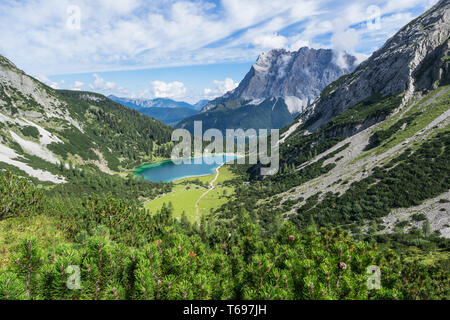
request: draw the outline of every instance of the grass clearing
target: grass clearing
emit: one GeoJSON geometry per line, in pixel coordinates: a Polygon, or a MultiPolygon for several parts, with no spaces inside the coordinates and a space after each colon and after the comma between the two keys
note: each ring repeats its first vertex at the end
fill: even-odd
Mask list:
{"type": "Polygon", "coordinates": [[[169,205],[169,203],[172,203],[174,210],[173,214],[175,218],[180,218],[184,210],[187,217],[190,221],[196,221],[198,217],[195,217],[196,211],[195,204],[198,198],[204,193],[206,189],[198,186],[194,184],[177,184],[173,189],[173,191],[161,197],[154,200],[149,201],[145,203],[145,208],[150,210],[151,212],[155,212],[161,209],[164,204],[169,205]]]}
{"type": "Polygon", "coordinates": [[[235,176],[226,164],[219,169],[219,176],[215,183],[215,188],[206,194],[199,202],[199,215],[197,215],[195,205],[197,201],[208,189],[207,187],[202,187],[193,182],[199,181],[208,186],[213,179],[215,178],[216,174],[198,177],[187,178],[174,182],[175,185],[172,192],[161,197],[150,201],[145,202],[145,208],[155,212],[161,209],[164,204],[168,205],[172,203],[174,211],[173,216],[180,219],[184,211],[189,221],[194,222],[199,222],[202,215],[208,214],[213,211],[219,208],[224,204],[232,199],[234,194],[234,188],[225,186],[224,182],[232,180],[235,176]]]}
{"type": "Polygon", "coordinates": [[[14,253],[18,252],[23,240],[31,236],[39,239],[40,246],[45,249],[68,242],[65,234],[57,226],[57,221],[53,218],[42,215],[39,216],[12,218],[0,221],[0,270],[6,266],[14,253]]]}
{"type": "Polygon", "coordinates": [[[230,187],[220,186],[214,189],[208,193],[205,197],[200,200],[199,205],[199,214],[202,215],[207,214],[211,212],[211,210],[215,210],[234,198],[234,188],[230,187]]]}

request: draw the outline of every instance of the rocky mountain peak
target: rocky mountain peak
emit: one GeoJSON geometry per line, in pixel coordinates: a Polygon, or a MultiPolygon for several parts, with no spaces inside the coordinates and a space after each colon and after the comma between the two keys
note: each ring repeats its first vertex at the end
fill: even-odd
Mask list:
{"type": "MultiPolygon", "coordinates": [[[[300,112],[310,104],[320,93],[324,87],[341,76],[352,71],[357,67],[356,58],[345,53],[339,54],[329,49],[315,49],[304,47],[292,52],[284,49],[275,49],[261,54],[244,79],[236,89],[226,94],[223,98],[228,100],[235,99],[241,99],[249,101],[254,104],[258,104],[264,100],[272,97],[284,99],[291,113],[295,114],[300,112]],[[341,59],[337,59],[340,55],[341,59]]],[[[208,105],[207,110],[211,110],[211,105],[208,105]]]]}
{"type": "Polygon", "coordinates": [[[434,88],[439,85],[449,82],[449,66],[448,62],[450,27],[450,1],[442,0],[424,14],[412,21],[386,42],[383,47],[376,51],[370,58],[365,61],[351,74],[330,85],[322,94],[301,116],[301,122],[305,121],[320,113],[320,117],[310,126],[309,130],[315,130],[339,113],[374,95],[389,96],[403,94],[403,105],[409,101],[415,92],[434,88]]]}

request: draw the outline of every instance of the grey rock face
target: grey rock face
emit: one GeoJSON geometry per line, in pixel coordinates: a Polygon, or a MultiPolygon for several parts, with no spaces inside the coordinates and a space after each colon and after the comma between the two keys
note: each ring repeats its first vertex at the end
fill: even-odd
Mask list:
{"type": "MultiPolygon", "coordinates": [[[[295,52],[290,52],[283,49],[279,50],[274,50],[261,54],[244,79],[236,89],[224,95],[221,100],[241,99],[256,105],[269,98],[284,98],[292,115],[298,113],[311,104],[326,86],[343,75],[353,71],[356,67],[356,58],[347,54],[340,54],[328,49],[312,49],[304,47],[295,52]]],[[[202,111],[212,110],[215,105],[213,100],[202,111]]]]}
{"type": "Polygon", "coordinates": [[[303,122],[320,113],[319,119],[310,126],[309,130],[314,131],[333,117],[354,105],[376,94],[384,96],[390,96],[404,93],[403,104],[408,103],[414,92],[434,88],[449,81],[449,68],[448,64],[450,23],[450,1],[442,0],[431,9],[405,26],[368,59],[361,64],[354,72],[334,86],[329,87],[330,93],[317,99],[301,116],[303,122]]]}

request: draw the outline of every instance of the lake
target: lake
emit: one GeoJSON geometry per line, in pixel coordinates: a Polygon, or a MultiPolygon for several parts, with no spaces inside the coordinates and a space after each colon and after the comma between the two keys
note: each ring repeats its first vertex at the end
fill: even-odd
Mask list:
{"type": "Polygon", "coordinates": [[[192,158],[188,159],[190,163],[182,163],[178,165],[170,160],[147,164],[141,166],[137,168],[134,174],[139,177],[143,175],[145,180],[156,182],[169,182],[191,177],[197,177],[214,174],[216,169],[223,164],[242,157],[237,155],[226,155],[214,155],[192,158]],[[193,159],[202,159],[202,164],[195,164],[193,159]],[[210,164],[206,163],[214,161],[214,163],[210,164]]]}

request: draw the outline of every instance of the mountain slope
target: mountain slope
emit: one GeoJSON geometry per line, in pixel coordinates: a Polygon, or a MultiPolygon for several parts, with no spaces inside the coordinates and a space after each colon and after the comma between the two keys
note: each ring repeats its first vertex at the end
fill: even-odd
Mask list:
{"type": "Polygon", "coordinates": [[[411,235],[401,235],[404,245],[411,245],[421,233],[416,226],[423,227],[428,220],[431,232],[437,231],[438,235],[450,238],[450,218],[448,206],[437,206],[438,210],[423,211],[424,218],[417,219],[410,207],[418,207],[425,201],[433,204],[450,199],[450,102],[449,63],[450,2],[441,0],[437,5],[402,29],[352,73],[336,81],[323,90],[319,98],[299,116],[295,123],[285,129],[281,136],[279,173],[270,177],[259,177],[259,166],[250,167],[248,173],[252,182],[243,189],[236,191],[240,196],[234,209],[247,205],[246,210],[260,213],[260,220],[269,227],[275,223],[277,215],[288,218],[302,229],[311,224],[342,226],[358,237],[375,236],[385,241],[384,233],[409,231],[411,235]]]}
{"type": "Polygon", "coordinates": [[[195,115],[198,114],[198,111],[188,108],[165,108],[152,107],[148,108],[141,108],[135,109],[139,112],[148,116],[156,119],[170,126],[174,126],[182,120],[195,115]]]}
{"type": "Polygon", "coordinates": [[[288,107],[282,98],[269,98],[257,105],[249,104],[242,106],[235,100],[233,100],[218,104],[213,110],[200,113],[183,120],[178,123],[175,127],[185,129],[192,133],[194,130],[194,121],[202,121],[203,131],[212,128],[217,129],[225,133],[226,129],[241,128],[245,130],[250,129],[257,129],[280,128],[293,121],[294,119],[293,115],[289,112],[288,107]]]}
{"type": "Polygon", "coordinates": [[[137,99],[121,98],[111,95],[108,98],[123,105],[136,110],[148,116],[164,122],[166,124],[173,126],[182,120],[198,113],[199,107],[204,105],[202,101],[195,105],[191,105],[185,102],[179,102],[169,99],[158,98],[156,99],[137,99]]]}
{"type": "Polygon", "coordinates": [[[134,109],[143,108],[182,108],[195,109],[195,106],[185,102],[173,101],[175,100],[165,98],[147,99],[139,99],[125,98],[117,97],[113,95],[109,95],[108,98],[114,101],[134,109]]]}
{"type": "Polygon", "coordinates": [[[202,100],[201,100],[194,104],[194,108],[197,110],[200,110],[209,103],[209,100],[204,99],[202,100]]]}
{"type": "Polygon", "coordinates": [[[354,70],[356,66],[356,58],[346,54],[341,57],[331,50],[321,49],[317,50],[304,47],[295,52],[289,52],[285,50],[273,50],[261,55],[237,88],[221,97],[210,102],[202,109],[202,113],[191,118],[186,119],[180,122],[177,127],[191,130],[193,126],[193,121],[203,120],[205,128],[217,128],[223,130],[223,128],[241,128],[245,129],[252,128],[259,129],[280,128],[291,123],[299,113],[303,111],[320,93],[325,86],[345,74],[354,70]],[[266,107],[274,104],[273,97],[282,106],[281,117],[279,114],[281,107],[271,110],[266,107]],[[251,116],[245,120],[243,116],[251,116]]]}
{"type": "Polygon", "coordinates": [[[343,77],[325,89],[316,102],[301,115],[299,122],[304,122],[319,114],[319,119],[308,126],[313,131],[336,115],[356,104],[377,94],[385,97],[404,94],[403,105],[409,102],[415,92],[434,89],[439,85],[448,84],[450,80],[448,60],[450,25],[449,1],[441,1],[430,11],[414,20],[403,28],[368,59],[361,64],[352,74],[343,77]]]}
{"type": "Polygon", "coordinates": [[[43,181],[58,183],[64,182],[65,178],[61,174],[61,167],[80,166],[88,167],[108,173],[116,172],[132,167],[134,163],[150,159],[155,156],[168,154],[171,128],[156,120],[149,118],[110,100],[102,95],[84,92],[56,91],[25,74],[5,58],[0,55],[0,167],[43,181]]]}

